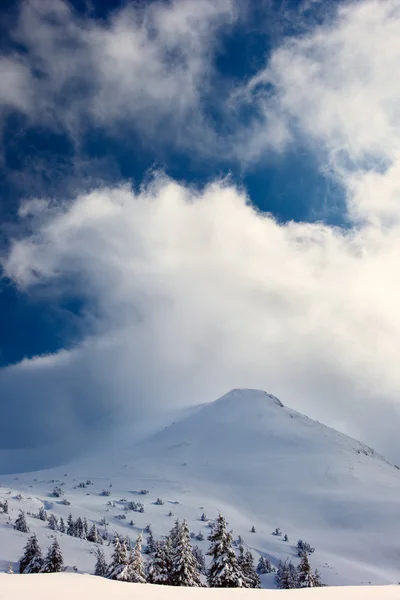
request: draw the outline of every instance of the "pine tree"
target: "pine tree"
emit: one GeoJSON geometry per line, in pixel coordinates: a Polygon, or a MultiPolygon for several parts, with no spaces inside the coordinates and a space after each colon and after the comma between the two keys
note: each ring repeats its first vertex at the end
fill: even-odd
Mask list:
{"type": "Polygon", "coordinates": [[[29,528],[26,522],[25,513],[21,510],[20,509],[20,513],[16,520],[14,524],[14,529],[15,529],[23,533],[29,533],[29,528]]]}
{"type": "Polygon", "coordinates": [[[87,538],[85,530],[84,521],[80,518],[82,517],[78,517],[75,524],[75,536],[81,539],[86,540],[87,538]]]}
{"type": "Polygon", "coordinates": [[[276,576],[276,580],[277,584],[280,589],[294,589],[298,587],[298,580],[296,568],[294,566],[290,561],[286,560],[285,562],[280,561],[277,572],[276,576]]]}
{"type": "Polygon", "coordinates": [[[88,523],[86,517],[83,520],[83,528],[85,536],[84,539],[88,539],[87,538],[89,532],[88,527],[88,523]]]}
{"type": "Polygon", "coordinates": [[[101,548],[97,548],[96,551],[96,555],[97,559],[96,561],[94,575],[99,576],[105,577],[107,575],[107,571],[108,569],[103,550],[101,548]]]}
{"type": "Polygon", "coordinates": [[[203,553],[199,546],[195,545],[192,549],[193,554],[196,560],[199,573],[204,574],[206,574],[206,569],[205,558],[203,553]]]}
{"type": "Polygon", "coordinates": [[[298,587],[304,588],[317,587],[321,587],[320,577],[317,571],[314,573],[311,568],[308,557],[306,552],[302,557],[297,569],[298,573],[298,587]]]}
{"type": "Polygon", "coordinates": [[[142,556],[142,534],[139,534],[134,549],[130,552],[128,573],[129,581],[135,583],[146,583],[146,578],[142,556]]]}
{"type": "Polygon", "coordinates": [[[63,571],[64,563],[63,558],[59,544],[57,539],[55,538],[52,544],[48,550],[48,552],[45,558],[43,566],[41,572],[46,573],[55,573],[63,571]]]}
{"type": "Polygon", "coordinates": [[[245,585],[242,587],[255,588],[261,588],[261,583],[255,568],[254,562],[254,558],[250,550],[246,551],[240,564],[241,569],[243,574],[245,585]]]}
{"type": "Polygon", "coordinates": [[[151,532],[151,528],[148,536],[146,542],[147,543],[145,553],[150,555],[154,553],[155,549],[155,543],[152,531],[151,532]]]}
{"type": "Polygon", "coordinates": [[[126,541],[125,539],[121,540],[117,533],[115,534],[113,543],[114,549],[112,557],[112,561],[108,569],[107,576],[109,579],[120,580],[128,580],[128,555],[126,541]]]}
{"type": "Polygon", "coordinates": [[[14,574],[14,572],[13,568],[12,563],[9,563],[7,571],[7,574],[14,574]]]}
{"type": "Polygon", "coordinates": [[[2,505],[2,509],[4,514],[8,514],[8,503],[7,498],[2,505]]]}
{"type": "Polygon", "coordinates": [[[39,519],[43,521],[46,521],[47,519],[47,514],[42,505],[39,509],[38,516],[39,519]]]}
{"type": "Polygon", "coordinates": [[[211,563],[207,575],[208,585],[211,587],[243,587],[243,577],[234,551],[232,547],[232,535],[226,531],[226,520],[220,513],[215,522],[212,533],[208,538],[211,543],[211,547],[207,554],[212,557],[211,563]]]}
{"type": "Polygon", "coordinates": [[[190,540],[190,534],[187,522],[184,520],[177,531],[176,543],[173,550],[172,559],[172,568],[171,572],[170,585],[176,586],[195,587],[200,586],[200,577],[197,566],[197,562],[194,556],[190,540]]]}
{"type": "Polygon", "coordinates": [[[269,560],[265,557],[261,556],[258,563],[257,568],[257,573],[261,574],[265,574],[273,572],[273,568],[269,560]]]}
{"type": "Polygon", "coordinates": [[[71,536],[75,536],[75,530],[76,530],[75,526],[75,522],[73,520],[72,515],[70,512],[67,521],[67,534],[71,536]]]}
{"type": "Polygon", "coordinates": [[[94,522],[88,533],[87,540],[94,543],[102,543],[102,539],[98,531],[95,523],[94,522]]]}
{"type": "Polygon", "coordinates": [[[58,522],[56,516],[53,514],[51,514],[49,518],[48,523],[49,528],[53,530],[57,530],[58,522]]]}
{"type": "Polygon", "coordinates": [[[147,581],[150,583],[162,585],[168,585],[170,580],[170,575],[172,568],[172,563],[171,559],[172,551],[170,537],[166,540],[156,542],[154,552],[148,563],[147,574],[147,581]]]}
{"type": "Polygon", "coordinates": [[[24,553],[20,560],[19,565],[19,571],[21,574],[32,573],[37,573],[41,571],[43,565],[43,561],[42,552],[37,539],[36,534],[32,534],[27,543],[24,549],[24,553]]]}
{"type": "Polygon", "coordinates": [[[64,521],[62,517],[60,519],[59,526],[59,530],[61,533],[65,533],[66,530],[64,521]]]}

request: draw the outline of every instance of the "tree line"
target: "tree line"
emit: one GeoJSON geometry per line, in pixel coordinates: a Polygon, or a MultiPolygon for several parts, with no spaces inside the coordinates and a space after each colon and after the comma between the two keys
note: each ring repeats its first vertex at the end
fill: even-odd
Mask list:
{"type": "MultiPolygon", "coordinates": [[[[259,574],[270,573],[275,571],[268,559],[261,556],[256,569],[252,552],[244,549],[241,538],[237,553],[235,550],[232,533],[228,531],[225,517],[220,513],[212,526],[212,530],[208,538],[210,545],[207,555],[210,559],[208,568],[202,550],[197,546],[192,546],[189,528],[185,518],[181,523],[178,518],[169,533],[169,535],[155,542],[150,526],[146,528],[148,536],[144,553],[148,555],[148,560],[144,561],[142,554],[143,537],[141,533],[133,546],[128,538],[115,533],[113,541],[113,551],[110,563],[107,563],[103,549],[97,545],[94,574],[114,580],[136,583],[150,583],[162,585],[194,587],[204,586],[220,588],[260,588],[261,584],[259,574]]],[[[301,561],[297,569],[290,561],[280,562],[276,574],[277,587],[284,589],[303,587],[319,587],[321,583],[318,572],[312,570],[308,558],[313,549],[306,543],[299,540],[298,551],[301,561]]],[[[44,559],[35,534],[29,538],[19,565],[20,573],[58,572],[63,570],[63,558],[57,539],[53,541],[44,559]]],[[[66,524],[62,524],[62,532],[101,545],[103,541],[94,523],[90,529],[86,520],[79,517],[74,521],[70,514],[66,524]]],[[[22,510],[14,525],[20,531],[29,532],[22,510]]],[[[54,519],[49,518],[49,527],[54,530],[60,530],[60,523],[55,522],[55,516],[51,515],[54,519]]]]}

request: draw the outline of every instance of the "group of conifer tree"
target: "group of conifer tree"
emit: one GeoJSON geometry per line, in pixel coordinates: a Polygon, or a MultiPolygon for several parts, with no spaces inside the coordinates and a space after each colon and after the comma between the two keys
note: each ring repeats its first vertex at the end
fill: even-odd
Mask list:
{"type": "Polygon", "coordinates": [[[21,574],[44,573],[52,573],[61,572],[64,567],[64,562],[60,547],[57,538],[54,539],[45,557],[44,558],[35,533],[28,540],[24,550],[24,553],[19,563],[19,571],[21,574]]]}
{"type": "MultiPolygon", "coordinates": [[[[158,541],[154,540],[150,527],[146,528],[149,534],[145,551],[149,559],[144,563],[142,555],[142,533],[138,537],[136,543],[132,546],[128,538],[124,538],[116,533],[113,542],[113,552],[110,564],[107,564],[103,550],[98,545],[96,553],[95,575],[102,576],[110,579],[136,583],[150,583],[162,585],[196,587],[206,585],[201,582],[201,574],[205,575],[208,587],[225,588],[261,588],[259,573],[268,573],[274,571],[268,559],[261,557],[256,570],[253,555],[249,550],[245,551],[241,542],[236,553],[234,548],[232,535],[227,529],[226,521],[223,515],[219,514],[208,537],[210,544],[207,554],[210,558],[210,565],[206,568],[204,555],[198,546],[192,546],[189,528],[186,519],[181,522],[177,519],[168,536],[158,541]]],[[[56,537],[44,558],[35,533],[28,540],[22,557],[19,564],[19,573],[51,573],[63,571],[63,557],[56,537]]],[[[300,554],[301,560],[297,569],[290,561],[280,562],[276,575],[277,587],[284,589],[321,586],[319,574],[311,569],[307,552],[302,549],[300,554]]],[[[70,514],[66,527],[60,526],[64,533],[102,545],[103,541],[95,525],[89,530],[86,520],[78,518],[75,522],[70,514]]],[[[21,531],[29,532],[22,510],[14,526],[21,531]]],[[[49,518],[50,529],[59,530],[59,525],[49,518]]]]}
{"type": "Polygon", "coordinates": [[[252,553],[239,546],[238,556],[233,547],[231,533],[227,531],[225,518],[220,514],[217,518],[209,538],[210,548],[207,554],[211,557],[210,565],[206,570],[204,556],[198,546],[192,547],[189,529],[187,522],[177,520],[166,538],[155,542],[151,532],[147,541],[148,560],[144,562],[142,558],[142,537],[140,533],[134,547],[129,551],[128,541],[116,534],[114,538],[114,549],[110,563],[108,566],[101,548],[97,548],[97,559],[95,567],[95,575],[101,576],[122,581],[146,583],[175,586],[197,587],[202,586],[200,575],[205,574],[208,587],[229,588],[233,587],[260,588],[260,580],[256,571],[252,553]]]}
{"type": "Polygon", "coordinates": [[[322,587],[320,576],[317,570],[313,571],[310,564],[307,551],[302,554],[300,563],[296,568],[291,561],[287,560],[283,562],[280,561],[276,575],[276,580],[278,588],[283,589],[308,588],[313,587],[322,587]]]}

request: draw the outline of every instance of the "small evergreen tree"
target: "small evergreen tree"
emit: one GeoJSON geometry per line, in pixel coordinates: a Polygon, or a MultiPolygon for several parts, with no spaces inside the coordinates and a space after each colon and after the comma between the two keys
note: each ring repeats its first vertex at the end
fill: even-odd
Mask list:
{"type": "Polygon", "coordinates": [[[243,576],[234,551],[232,547],[232,535],[226,531],[226,520],[220,513],[215,522],[212,532],[208,538],[211,543],[210,549],[207,554],[212,557],[211,563],[207,573],[207,579],[209,587],[243,587],[243,576]]]}
{"type": "Polygon", "coordinates": [[[145,553],[149,555],[153,554],[155,550],[155,543],[152,531],[150,528],[149,534],[146,541],[146,546],[145,553]]]}
{"type": "Polygon", "coordinates": [[[7,499],[3,502],[2,507],[2,509],[4,514],[8,514],[8,503],[7,499]]]}
{"type": "Polygon", "coordinates": [[[61,516],[59,523],[59,530],[61,533],[65,533],[66,530],[64,521],[62,517],[61,516]]]}
{"type": "Polygon", "coordinates": [[[39,519],[43,521],[46,521],[47,519],[47,514],[42,505],[39,509],[38,516],[39,519]]]}
{"type": "Polygon", "coordinates": [[[298,573],[298,587],[304,588],[317,587],[321,587],[321,583],[318,571],[313,572],[310,565],[307,552],[302,557],[297,569],[298,573]]]}
{"type": "Polygon", "coordinates": [[[21,574],[34,573],[38,573],[41,571],[43,564],[43,559],[41,549],[38,543],[37,539],[36,534],[32,534],[27,543],[24,549],[24,553],[20,560],[19,565],[19,571],[21,574]]]}
{"type": "Polygon", "coordinates": [[[166,540],[156,542],[155,546],[155,550],[148,563],[147,574],[147,582],[160,585],[168,585],[170,580],[170,575],[172,568],[172,550],[170,537],[166,540]]]}
{"type": "Polygon", "coordinates": [[[265,557],[261,556],[258,563],[257,568],[257,573],[261,574],[265,574],[273,572],[273,568],[270,561],[265,557]]]}
{"type": "Polygon", "coordinates": [[[57,539],[55,538],[52,544],[48,550],[48,552],[45,558],[43,566],[41,572],[48,573],[55,573],[63,571],[64,563],[63,558],[59,544],[57,539]]]}
{"type": "Polygon", "coordinates": [[[94,543],[102,543],[102,539],[98,531],[95,523],[93,523],[93,524],[89,531],[87,536],[87,540],[94,543]]]}
{"type": "Polygon", "coordinates": [[[101,548],[97,548],[96,551],[96,561],[94,575],[99,576],[105,577],[107,575],[107,571],[108,569],[103,550],[101,548]]]}
{"type": "Polygon", "coordinates": [[[13,571],[12,563],[9,563],[7,570],[7,574],[14,574],[14,569],[13,571]]]}
{"type": "Polygon", "coordinates": [[[260,579],[256,571],[254,563],[254,558],[252,553],[249,550],[244,553],[244,555],[240,565],[242,570],[243,575],[245,584],[247,584],[242,587],[255,588],[260,588],[261,584],[260,579]]]}
{"type": "Polygon", "coordinates": [[[176,543],[173,551],[172,560],[172,567],[170,581],[170,585],[176,586],[195,587],[200,586],[200,578],[197,566],[197,562],[194,556],[190,540],[190,534],[187,522],[184,520],[177,532],[176,543]]]}
{"type": "Polygon", "coordinates": [[[294,589],[298,587],[298,581],[296,568],[294,566],[290,561],[286,560],[285,562],[280,561],[276,575],[276,580],[278,588],[283,589],[294,589]]]}
{"type": "Polygon", "coordinates": [[[129,560],[129,566],[128,573],[129,581],[135,583],[146,583],[146,578],[142,556],[142,534],[139,534],[134,548],[131,552],[129,560]]]}
{"type": "Polygon", "coordinates": [[[84,522],[79,516],[75,523],[75,536],[81,539],[85,540],[87,539],[84,522]]]}
{"type": "Polygon", "coordinates": [[[21,510],[20,509],[20,513],[16,520],[14,524],[14,529],[23,533],[29,533],[29,528],[26,522],[25,513],[21,510]]]}
{"type": "Polygon", "coordinates": [[[67,534],[71,536],[75,536],[75,524],[71,513],[70,513],[67,520],[67,534]]]}
{"type": "Polygon", "coordinates": [[[58,522],[56,516],[53,514],[51,514],[48,520],[48,524],[49,528],[53,530],[57,530],[58,524],[58,522]]]}
{"type": "Polygon", "coordinates": [[[314,552],[315,550],[309,543],[302,540],[298,540],[297,545],[298,556],[303,558],[304,554],[310,554],[314,552]]]}
{"type": "Polygon", "coordinates": [[[125,539],[121,540],[117,533],[115,534],[113,543],[114,547],[111,564],[108,569],[107,576],[109,579],[118,580],[128,580],[129,575],[128,572],[128,555],[126,541],[125,539]]]}
{"type": "Polygon", "coordinates": [[[199,546],[195,545],[194,547],[193,545],[192,551],[197,563],[197,567],[200,574],[206,574],[206,569],[205,558],[203,553],[199,546]]]}

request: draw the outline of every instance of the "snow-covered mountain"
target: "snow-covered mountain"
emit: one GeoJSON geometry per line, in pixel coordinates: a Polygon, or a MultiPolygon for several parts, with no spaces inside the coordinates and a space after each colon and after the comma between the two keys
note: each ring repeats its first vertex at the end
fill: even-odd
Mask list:
{"type": "MultiPolygon", "coordinates": [[[[287,557],[297,562],[295,544],[300,537],[316,548],[311,557],[312,566],[320,570],[323,581],[328,584],[385,584],[400,581],[400,524],[398,499],[400,495],[400,471],[367,446],[283,406],[278,399],[264,392],[253,390],[233,390],[216,401],[201,405],[174,416],[170,423],[128,445],[121,443],[98,454],[55,469],[3,477],[0,499],[9,498],[11,522],[15,520],[19,509],[36,512],[40,505],[65,519],[70,511],[75,518],[81,516],[98,523],[106,516],[109,531],[120,531],[134,538],[149,522],[156,537],[167,534],[173,523],[173,517],[186,517],[192,530],[207,537],[210,523],[199,520],[203,511],[212,520],[220,509],[236,535],[240,534],[255,556],[267,555],[274,564],[287,557]],[[58,479],[71,505],[65,506],[50,494],[58,479]],[[143,502],[145,513],[125,512],[124,507],[129,500],[143,502]],[[271,534],[278,527],[289,539],[271,534]],[[78,488],[79,483],[90,479],[92,484],[78,488]],[[100,495],[105,488],[111,496],[100,495]],[[145,495],[139,494],[142,489],[150,491],[145,495]],[[155,504],[159,497],[165,504],[155,504]],[[24,498],[16,499],[19,491],[24,498]]],[[[0,514],[0,569],[5,571],[10,561],[18,559],[27,536],[15,531],[7,523],[7,516],[0,514]]],[[[68,564],[77,566],[80,571],[92,572],[94,563],[92,544],[61,534],[60,541],[68,564]]],[[[28,523],[45,546],[52,532],[42,521],[28,517],[28,523]]],[[[262,583],[267,587],[273,586],[273,577],[265,575],[262,583]]],[[[209,544],[205,540],[195,542],[205,550],[209,544]]]]}

